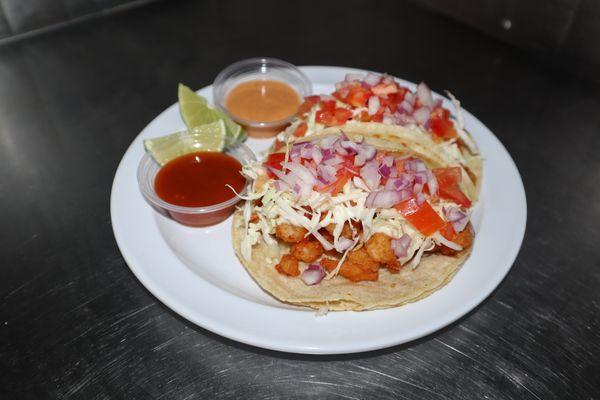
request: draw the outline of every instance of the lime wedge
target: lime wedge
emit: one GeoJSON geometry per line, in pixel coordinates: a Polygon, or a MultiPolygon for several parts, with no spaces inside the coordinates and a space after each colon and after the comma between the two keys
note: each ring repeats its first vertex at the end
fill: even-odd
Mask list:
{"type": "Polygon", "coordinates": [[[222,151],[225,146],[227,132],[225,124],[223,120],[220,119],[214,122],[197,126],[191,129],[156,138],[148,139],[144,141],[144,147],[161,166],[175,158],[182,155],[197,151],[222,151]]]}
{"type": "Polygon", "coordinates": [[[227,146],[233,145],[243,138],[243,132],[242,128],[221,111],[210,107],[205,99],[183,84],[179,84],[178,90],[178,94],[180,110],[181,115],[188,129],[221,120],[225,123],[227,135],[225,141],[227,146]]]}

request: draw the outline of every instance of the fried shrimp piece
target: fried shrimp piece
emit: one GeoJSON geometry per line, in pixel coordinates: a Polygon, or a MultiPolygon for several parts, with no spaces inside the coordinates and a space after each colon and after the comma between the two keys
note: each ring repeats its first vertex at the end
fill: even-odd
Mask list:
{"type": "Polygon", "coordinates": [[[363,247],[359,249],[354,250],[349,253],[347,257],[347,261],[360,265],[363,269],[371,271],[378,271],[379,267],[379,263],[371,258],[368,253],[366,249],[363,247]]]}
{"type": "Polygon", "coordinates": [[[307,232],[305,228],[297,226],[287,223],[283,223],[276,226],[275,231],[275,235],[282,240],[288,243],[298,243],[303,239],[307,232]]]}
{"type": "Polygon", "coordinates": [[[391,237],[383,233],[375,233],[365,244],[366,251],[371,258],[375,261],[386,265],[390,272],[395,272],[400,271],[401,265],[397,259],[391,245],[391,237]]]}
{"type": "MultiPolygon", "coordinates": [[[[361,263],[359,260],[366,260],[365,256],[366,252],[363,254],[359,249],[352,258],[352,261],[350,258],[353,252],[348,255],[348,259],[344,261],[339,271],[339,275],[340,275],[349,280],[354,282],[365,281],[377,281],[379,276],[378,271],[379,264],[371,260],[366,264],[361,263]]],[[[321,259],[320,263],[324,268],[330,272],[336,268],[339,260],[325,257],[321,259]]]]}
{"type": "Polygon", "coordinates": [[[297,276],[300,274],[299,267],[299,263],[297,259],[293,256],[289,254],[283,256],[279,263],[275,266],[276,270],[280,273],[291,276],[297,276]]]}
{"type": "MultiPolygon", "coordinates": [[[[473,232],[469,225],[469,227],[465,228],[462,232],[458,233],[453,236],[452,241],[453,242],[461,246],[463,249],[471,246],[473,241],[473,232]]],[[[449,248],[443,245],[439,245],[434,249],[445,255],[452,256],[459,252],[449,248]]]]}
{"type": "Polygon", "coordinates": [[[305,239],[293,245],[291,249],[291,254],[298,260],[306,263],[310,263],[316,261],[322,255],[324,251],[323,247],[319,241],[311,239],[305,239]]]}
{"type": "MultiPolygon", "coordinates": [[[[341,233],[340,236],[345,238],[352,239],[352,231],[350,227],[347,223],[345,223],[341,233]]],[[[324,228],[332,235],[334,234],[334,231],[336,227],[336,223],[331,223],[324,228]]]]}

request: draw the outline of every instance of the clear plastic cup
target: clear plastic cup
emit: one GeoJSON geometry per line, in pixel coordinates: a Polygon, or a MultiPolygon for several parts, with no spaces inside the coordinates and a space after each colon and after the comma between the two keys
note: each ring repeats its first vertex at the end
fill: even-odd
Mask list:
{"type": "MultiPolygon", "coordinates": [[[[137,170],[137,178],[139,187],[142,194],[146,200],[154,209],[163,214],[184,225],[196,227],[208,226],[216,224],[226,219],[233,213],[235,206],[241,199],[232,193],[232,197],[226,201],[209,206],[197,207],[187,207],[171,204],[161,199],[156,193],[154,187],[154,183],[156,175],[161,167],[153,158],[150,153],[146,152],[142,158],[137,170]]],[[[243,165],[256,160],[256,156],[250,148],[243,144],[240,144],[233,148],[225,149],[223,152],[235,158],[243,165]]],[[[250,182],[248,180],[240,194],[245,194],[250,182]]]]}
{"type": "Polygon", "coordinates": [[[285,118],[275,121],[257,121],[244,119],[232,114],[227,110],[226,103],[227,96],[232,89],[241,83],[253,80],[274,80],[287,84],[296,91],[301,99],[312,94],[312,85],[307,76],[295,66],[285,61],[273,58],[252,58],[236,62],[222,70],[216,78],[213,84],[213,98],[215,106],[225,112],[230,118],[244,126],[249,136],[256,137],[272,137],[281,131],[293,118],[294,113],[285,118]]]}

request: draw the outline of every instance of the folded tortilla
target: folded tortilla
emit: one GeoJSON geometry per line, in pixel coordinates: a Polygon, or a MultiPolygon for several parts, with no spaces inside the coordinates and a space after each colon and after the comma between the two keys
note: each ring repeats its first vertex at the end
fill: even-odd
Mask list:
{"type": "MultiPolygon", "coordinates": [[[[472,248],[467,248],[452,256],[447,256],[440,253],[425,254],[415,269],[406,264],[398,273],[391,273],[385,268],[379,268],[379,281],[369,281],[353,282],[341,276],[336,276],[330,280],[324,279],[318,285],[308,286],[298,277],[292,277],[279,273],[275,268],[281,257],[289,252],[289,245],[280,241],[272,246],[261,240],[252,248],[252,260],[244,260],[241,251],[241,243],[245,233],[244,222],[241,209],[234,214],[232,229],[233,244],[236,254],[253,279],[268,293],[283,302],[299,306],[335,311],[342,310],[368,310],[395,307],[422,299],[439,289],[449,282],[470,254],[472,248]]],[[[419,157],[431,167],[441,167],[448,166],[448,159],[438,152],[428,150],[422,146],[416,146],[413,138],[395,134],[394,139],[369,124],[361,124],[355,127],[348,124],[342,129],[351,138],[364,137],[367,142],[382,150],[402,153],[419,157]]],[[[306,138],[306,140],[315,140],[331,134],[339,134],[340,128],[331,128],[328,132],[306,138]]],[[[465,229],[472,229],[470,225],[465,229]]]]}

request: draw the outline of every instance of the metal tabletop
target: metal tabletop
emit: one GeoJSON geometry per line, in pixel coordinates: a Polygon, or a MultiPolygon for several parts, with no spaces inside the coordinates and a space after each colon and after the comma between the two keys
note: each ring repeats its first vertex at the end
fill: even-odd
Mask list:
{"type": "Polygon", "coordinates": [[[449,20],[422,10],[408,2],[354,1],[304,2],[164,1],[0,47],[0,399],[225,399],[229,398],[292,399],[587,399],[600,397],[600,88],[449,20]],[[426,81],[435,91],[449,89],[498,136],[515,160],[525,183],[529,208],[526,238],[511,272],[495,292],[471,313],[444,329],[412,343],[374,352],[339,356],[294,355],[264,350],[230,341],[187,322],[155,299],[133,276],[116,246],[110,222],[109,202],[112,179],[121,156],[142,128],[175,100],[178,81],[197,88],[210,84],[220,69],[237,60],[260,55],[282,58],[298,65],[343,65],[386,72],[413,81],[426,81]]]}

